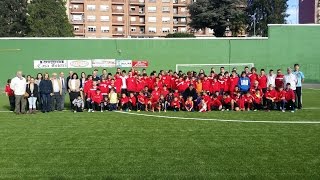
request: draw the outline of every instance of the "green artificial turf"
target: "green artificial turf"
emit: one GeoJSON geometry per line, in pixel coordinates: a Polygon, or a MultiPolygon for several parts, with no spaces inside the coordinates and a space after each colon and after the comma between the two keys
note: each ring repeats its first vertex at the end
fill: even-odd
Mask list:
{"type": "MultiPolygon", "coordinates": [[[[320,124],[286,124],[204,121],[181,119],[169,119],[161,117],[148,117],[114,112],[74,113],[67,111],[44,114],[40,113],[33,115],[17,115],[5,112],[0,114],[0,179],[260,179],[320,179],[320,124]]],[[[305,90],[303,100],[305,108],[312,108],[291,113],[273,112],[216,112],[204,113],[170,112],[152,113],[140,112],[140,114],[209,119],[223,119],[265,121],[320,121],[320,114],[319,91],[315,90],[305,90]]],[[[7,110],[7,99],[1,95],[0,107],[2,111],[7,110]]]]}

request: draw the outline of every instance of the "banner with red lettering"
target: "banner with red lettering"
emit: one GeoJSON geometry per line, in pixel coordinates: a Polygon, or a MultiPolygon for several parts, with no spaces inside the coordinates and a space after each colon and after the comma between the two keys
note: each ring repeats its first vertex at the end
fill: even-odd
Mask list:
{"type": "Polygon", "coordinates": [[[133,60],[132,63],[132,67],[137,68],[147,68],[148,66],[149,65],[147,60],[133,60]]]}

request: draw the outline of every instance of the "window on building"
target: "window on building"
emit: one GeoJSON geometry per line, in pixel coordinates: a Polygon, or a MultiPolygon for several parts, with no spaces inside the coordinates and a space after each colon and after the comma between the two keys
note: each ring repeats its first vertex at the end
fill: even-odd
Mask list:
{"type": "Polygon", "coordinates": [[[95,21],[96,21],[96,16],[92,15],[88,15],[87,18],[87,20],[92,22],[95,21]]]}
{"type": "Polygon", "coordinates": [[[115,28],[117,30],[115,31],[122,32],[123,32],[123,27],[119,27],[115,28]]]}
{"type": "Polygon", "coordinates": [[[173,8],[173,14],[177,14],[178,13],[178,9],[177,8],[173,8]]]}
{"type": "Polygon", "coordinates": [[[109,16],[100,16],[100,20],[103,22],[106,22],[110,20],[109,16]]]}
{"type": "Polygon", "coordinates": [[[178,31],[177,28],[173,28],[173,32],[176,33],[178,31]]]}
{"type": "Polygon", "coordinates": [[[169,33],[170,32],[170,28],[168,27],[163,27],[162,30],[163,33],[169,33]]]}
{"type": "Polygon", "coordinates": [[[148,17],[148,22],[156,22],[156,17],[148,17]]]}
{"type": "Polygon", "coordinates": [[[148,32],[152,33],[156,33],[156,27],[149,27],[148,30],[148,32]]]}
{"type": "Polygon", "coordinates": [[[170,3],[170,0],[162,0],[162,3],[170,3]]]}
{"type": "Polygon", "coordinates": [[[95,11],[96,7],[96,5],[87,5],[87,10],[90,11],[95,11]]]}
{"type": "Polygon", "coordinates": [[[162,7],[162,11],[163,13],[167,13],[170,12],[170,7],[162,7]]]}
{"type": "Polygon", "coordinates": [[[145,18],[144,17],[140,17],[139,20],[140,23],[145,23],[145,18]]]}
{"type": "Polygon", "coordinates": [[[123,6],[116,6],[117,11],[118,10],[122,10],[123,8],[123,6]]]}
{"type": "Polygon", "coordinates": [[[139,13],[142,14],[144,13],[144,8],[142,7],[140,8],[139,9],[139,13]]]}
{"type": "Polygon", "coordinates": [[[130,17],[130,21],[133,22],[137,21],[136,20],[136,17],[130,17]]]}
{"type": "Polygon", "coordinates": [[[134,6],[130,6],[130,10],[131,12],[136,11],[136,7],[134,6]]]}
{"type": "Polygon", "coordinates": [[[186,12],[186,9],[187,8],[183,7],[179,10],[182,12],[186,12]]]}
{"type": "Polygon", "coordinates": [[[104,33],[108,33],[110,30],[109,26],[101,26],[101,32],[104,33]]]}
{"type": "Polygon", "coordinates": [[[156,7],[155,7],[151,6],[153,7],[148,7],[148,11],[149,13],[153,13],[156,12],[156,7]]]}
{"type": "Polygon", "coordinates": [[[136,32],[136,27],[131,27],[131,32],[136,32]]]}
{"type": "Polygon", "coordinates": [[[76,10],[80,8],[80,6],[78,5],[74,5],[76,4],[72,5],[72,9],[76,10]]]}
{"type": "Polygon", "coordinates": [[[83,16],[81,15],[72,15],[72,21],[83,21],[83,16]]]}
{"type": "Polygon", "coordinates": [[[150,3],[155,3],[157,1],[155,0],[149,0],[150,3]]]}
{"type": "Polygon", "coordinates": [[[75,32],[79,32],[80,31],[80,27],[78,26],[74,26],[74,30],[75,32]]]}
{"type": "Polygon", "coordinates": [[[122,22],[123,21],[123,17],[122,16],[118,16],[117,19],[117,21],[122,22]]]}
{"type": "Polygon", "coordinates": [[[88,32],[96,32],[96,26],[88,26],[87,28],[88,32]]]}
{"type": "Polygon", "coordinates": [[[180,32],[186,32],[186,28],[185,27],[181,27],[183,28],[180,28],[180,32]]]}
{"type": "Polygon", "coordinates": [[[162,17],[162,22],[165,23],[169,23],[170,21],[170,17],[162,17]]]}
{"type": "Polygon", "coordinates": [[[107,5],[100,5],[100,11],[108,11],[109,10],[109,6],[107,5]]]}
{"type": "Polygon", "coordinates": [[[184,23],[185,21],[186,23],[186,18],[181,18],[180,21],[184,23]]]}

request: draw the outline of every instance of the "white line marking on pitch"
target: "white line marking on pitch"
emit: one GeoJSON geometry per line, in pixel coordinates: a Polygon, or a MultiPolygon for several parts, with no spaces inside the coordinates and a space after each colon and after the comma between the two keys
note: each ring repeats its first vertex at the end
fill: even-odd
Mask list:
{"type": "Polygon", "coordinates": [[[115,111],[114,112],[133,115],[139,116],[152,117],[160,118],[175,119],[191,120],[206,121],[212,121],[225,122],[229,122],[248,123],[266,123],[283,124],[320,124],[320,121],[256,121],[244,120],[240,120],[216,119],[195,118],[180,117],[168,116],[155,115],[147,114],[142,114],[129,112],[115,111]]]}

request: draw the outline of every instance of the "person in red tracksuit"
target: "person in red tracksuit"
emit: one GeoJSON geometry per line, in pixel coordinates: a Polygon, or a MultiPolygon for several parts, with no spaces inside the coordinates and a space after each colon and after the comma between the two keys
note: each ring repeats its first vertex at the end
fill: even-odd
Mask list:
{"type": "Polygon", "coordinates": [[[220,92],[220,84],[216,78],[213,79],[210,89],[211,88],[210,92],[211,94],[215,94],[216,92],[220,92]]]}
{"type": "Polygon", "coordinates": [[[223,106],[223,111],[224,109],[228,111],[232,108],[231,107],[232,98],[231,98],[229,93],[225,93],[223,96],[222,104],[223,106]]]}
{"type": "Polygon", "coordinates": [[[137,93],[143,90],[146,85],[147,85],[144,78],[140,75],[139,75],[136,81],[136,91],[137,93]]]}
{"type": "Polygon", "coordinates": [[[136,79],[133,75],[132,77],[132,72],[130,76],[130,73],[129,76],[126,80],[127,89],[128,93],[135,92],[136,90],[136,79]]]}
{"type": "Polygon", "coordinates": [[[279,69],[278,68],[277,73],[275,80],[275,86],[278,90],[280,88],[278,87],[283,87],[284,82],[283,84],[283,82],[284,76],[281,71],[281,69],[279,69]]]}
{"type": "Polygon", "coordinates": [[[224,74],[224,78],[223,78],[225,82],[224,92],[230,93],[230,76],[229,72],[226,71],[224,74]]]}
{"type": "Polygon", "coordinates": [[[286,96],[286,91],[282,88],[284,87],[279,87],[277,92],[277,96],[276,101],[278,108],[278,110],[280,110],[284,112],[285,112],[286,98],[285,100],[286,96]]]}
{"type": "Polygon", "coordinates": [[[241,111],[239,110],[243,111],[245,110],[244,103],[244,99],[240,92],[237,92],[235,96],[234,96],[232,101],[231,104],[231,109],[232,109],[236,111],[241,111]]]}
{"type": "Polygon", "coordinates": [[[253,98],[250,92],[249,91],[244,95],[243,96],[244,103],[245,109],[245,110],[250,111],[252,109],[253,105],[253,98]]]}
{"type": "Polygon", "coordinates": [[[136,109],[137,105],[137,100],[133,93],[130,93],[129,101],[128,105],[129,111],[136,109]]]}
{"type": "Polygon", "coordinates": [[[234,69],[232,72],[232,74],[229,81],[229,88],[230,94],[233,94],[234,91],[236,86],[238,85],[239,77],[234,69]]]}
{"type": "Polygon", "coordinates": [[[168,91],[166,84],[161,91],[161,93],[159,93],[165,97],[169,94],[169,89],[168,91]]]}
{"type": "Polygon", "coordinates": [[[255,81],[258,80],[258,74],[256,73],[257,69],[254,67],[251,68],[251,73],[247,75],[250,80],[250,85],[253,86],[255,81]]]}
{"type": "Polygon", "coordinates": [[[291,112],[294,112],[295,110],[295,99],[296,97],[294,92],[291,88],[291,84],[289,83],[287,83],[286,86],[286,92],[285,96],[286,108],[287,110],[291,110],[291,112]]]}
{"type": "Polygon", "coordinates": [[[252,96],[253,98],[253,103],[254,111],[261,110],[262,108],[262,98],[263,96],[260,91],[255,91],[252,96]]]}
{"type": "Polygon", "coordinates": [[[179,97],[174,97],[174,99],[171,103],[171,108],[175,111],[180,111],[180,102],[178,98],[179,97]]]}
{"type": "Polygon", "coordinates": [[[110,83],[109,85],[105,78],[103,78],[101,82],[99,84],[99,88],[101,92],[101,93],[103,96],[107,96],[109,92],[109,87],[110,83]]]}
{"type": "Polygon", "coordinates": [[[226,82],[225,83],[224,76],[221,74],[219,74],[218,77],[218,82],[220,87],[219,94],[222,95],[223,95],[223,94],[225,90],[225,86],[226,82]]]}
{"type": "Polygon", "coordinates": [[[139,91],[139,94],[137,98],[138,101],[137,106],[137,110],[139,113],[142,109],[144,111],[146,108],[146,103],[145,105],[146,101],[146,98],[142,90],[140,93],[139,91]]]}
{"type": "Polygon", "coordinates": [[[5,91],[6,95],[9,99],[10,109],[10,111],[14,111],[15,107],[15,97],[14,92],[10,87],[11,79],[8,79],[7,81],[7,85],[5,87],[5,91]]]}
{"type": "Polygon", "coordinates": [[[97,88],[98,90],[97,81],[93,81],[92,83],[92,87],[89,89],[86,97],[86,101],[88,109],[88,112],[91,112],[93,109],[92,99],[93,95],[97,94],[96,93],[97,88]]]}
{"type": "Polygon", "coordinates": [[[205,76],[202,82],[202,90],[205,92],[209,92],[207,91],[211,92],[211,83],[207,76],[205,76]]]}
{"type": "Polygon", "coordinates": [[[92,102],[93,110],[90,112],[92,112],[96,111],[101,110],[102,113],[103,111],[102,105],[103,101],[103,97],[99,88],[98,90],[97,88],[96,92],[96,94],[95,92],[92,96],[91,94],[92,102]]]}
{"type": "Polygon", "coordinates": [[[117,94],[120,94],[121,93],[122,79],[120,77],[119,73],[117,73],[114,79],[114,87],[116,91],[117,94]]]}
{"type": "Polygon", "coordinates": [[[125,93],[123,93],[120,99],[120,110],[127,111],[128,111],[129,103],[129,99],[125,93]]]}
{"type": "Polygon", "coordinates": [[[266,100],[267,104],[267,110],[269,111],[273,109],[277,98],[277,92],[274,90],[272,85],[270,83],[268,90],[265,95],[266,100]]]}
{"type": "Polygon", "coordinates": [[[152,111],[154,112],[155,107],[156,108],[160,98],[161,93],[160,95],[159,87],[157,86],[155,86],[154,89],[151,94],[152,111]]]}
{"type": "Polygon", "coordinates": [[[219,100],[217,95],[215,94],[213,94],[211,99],[210,106],[210,110],[220,110],[218,111],[222,110],[222,104],[220,100],[219,100]]]}

